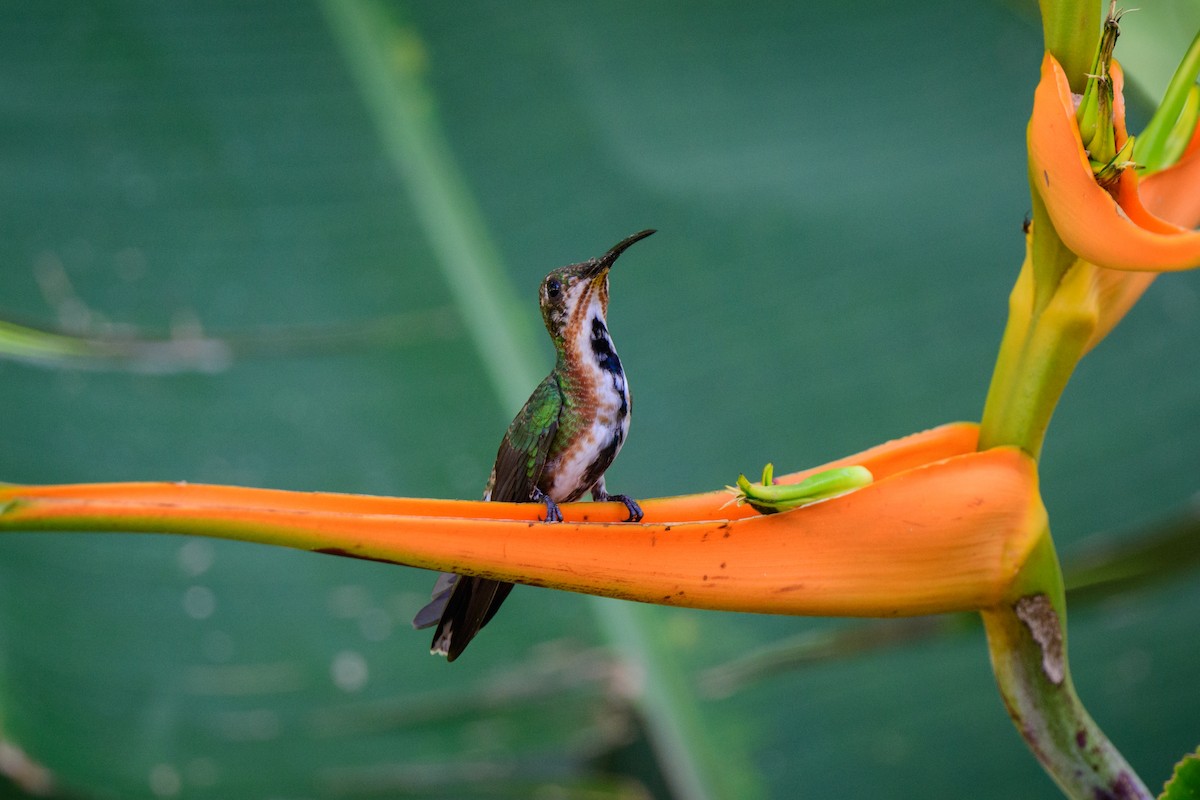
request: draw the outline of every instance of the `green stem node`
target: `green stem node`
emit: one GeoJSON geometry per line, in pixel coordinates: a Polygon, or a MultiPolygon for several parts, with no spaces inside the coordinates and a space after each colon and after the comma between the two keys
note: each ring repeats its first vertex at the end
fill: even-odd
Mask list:
{"type": "MultiPolygon", "coordinates": [[[[1010,313],[985,406],[980,434],[980,449],[1016,444],[1036,459],[1039,454],[1051,416],[1066,385],[1098,324],[1099,314],[1094,284],[1095,266],[1076,260],[1049,295],[1044,307],[1038,308],[1042,286],[1037,286],[1036,267],[1028,257],[1010,297],[1010,313]]],[[[1035,227],[1031,234],[1035,239],[1045,228],[1035,227]]]]}

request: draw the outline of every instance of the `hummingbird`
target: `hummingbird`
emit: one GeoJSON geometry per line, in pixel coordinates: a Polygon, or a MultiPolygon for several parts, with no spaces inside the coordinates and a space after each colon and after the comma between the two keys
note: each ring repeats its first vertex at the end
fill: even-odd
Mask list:
{"type": "MultiPolygon", "coordinates": [[[[624,443],[630,423],[631,398],[627,380],[606,324],[609,295],[608,272],[626,248],[656,232],[646,229],[617,243],[603,256],[552,270],[540,284],[539,298],[542,317],[557,354],[555,364],[512,421],[501,442],[483,497],[487,501],[536,502],[546,505],[545,522],[562,522],[558,504],[575,501],[590,491],[593,502],[620,501],[628,509],[628,522],[638,522],[643,516],[640,506],[628,495],[607,493],[604,475],[624,443]]],[[[430,652],[453,662],[494,615],[513,587],[511,583],[444,572],[436,581],[431,601],[414,616],[413,626],[418,629],[436,625],[430,652]]]]}

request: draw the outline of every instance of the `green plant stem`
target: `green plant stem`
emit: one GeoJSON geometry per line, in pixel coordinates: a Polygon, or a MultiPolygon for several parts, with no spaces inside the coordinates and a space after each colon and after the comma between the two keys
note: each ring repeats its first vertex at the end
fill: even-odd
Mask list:
{"type": "Polygon", "coordinates": [[[1034,316],[1040,315],[1049,305],[1065,275],[1078,258],[1063,242],[1057,233],[1036,182],[1045,180],[1045,176],[1030,172],[1031,220],[1029,254],[1033,270],[1033,294],[1031,311],[1034,316]]]}
{"type": "MultiPolygon", "coordinates": [[[[1082,800],[1101,798],[1150,798],[1144,785],[1090,717],[1075,693],[1067,661],[1065,598],[1063,579],[1047,522],[1036,547],[1026,560],[1007,600],[982,612],[996,682],[1015,725],[1039,761],[1068,796],[1082,800]]],[[[1058,269],[1038,271],[1039,235],[1049,238],[1040,251],[1056,257],[1057,235],[1035,223],[1027,259],[1010,297],[1010,312],[980,430],[980,449],[1015,444],[1037,458],[1052,413],[1078,361],[1085,352],[1099,319],[1095,288],[1096,267],[1076,260],[1054,284],[1045,286],[1045,276],[1057,277],[1058,269]]]]}
{"type": "Polygon", "coordinates": [[[5,321],[0,321],[0,355],[37,362],[48,362],[86,358],[92,354],[93,348],[83,339],[30,328],[5,321]]]}
{"type": "MultiPolygon", "coordinates": [[[[1048,522],[1037,544],[1026,560],[1007,599],[982,613],[996,682],[1015,726],[1046,770],[1069,797],[1087,800],[1098,798],[1148,798],[1152,795],[1087,713],[1074,690],[1067,658],[1065,589],[1048,522]]],[[[1029,172],[1033,211],[1026,258],[1009,299],[1009,315],[981,420],[979,449],[1015,444],[1036,459],[1040,453],[1049,422],[1074,369],[1089,347],[1100,317],[1097,268],[1077,258],[1057,234],[1038,190],[1045,175],[1029,172]]],[[[1095,52],[1098,18],[1084,12],[1099,12],[1099,3],[1042,1],[1047,46],[1064,66],[1076,92],[1081,90],[1095,52]]]]}
{"type": "Polygon", "coordinates": [[[1021,580],[1009,601],[982,613],[994,672],[1000,692],[1012,719],[1032,751],[1066,795],[1081,800],[1103,798],[1148,800],[1153,796],[1086,711],[1075,692],[1068,667],[1066,637],[1066,614],[1062,577],[1048,528],[1041,544],[1026,563],[1021,580]]]}
{"type": "Polygon", "coordinates": [[[1098,0],[1039,0],[1043,29],[1045,48],[1050,51],[1064,68],[1074,92],[1082,94],[1086,81],[1086,75],[1091,69],[1100,32],[1101,11],[1103,3],[1098,0]]]}
{"type": "Polygon", "coordinates": [[[435,98],[425,79],[427,53],[419,35],[411,26],[400,24],[380,4],[366,0],[325,0],[320,4],[372,117],[385,153],[409,190],[413,208],[427,236],[435,257],[429,268],[440,270],[460,311],[462,321],[478,347],[490,379],[504,405],[518,408],[542,376],[537,371],[537,332],[527,307],[512,287],[482,215],[441,131],[435,98]]]}
{"type": "Polygon", "coordinates": [[[1039,455],[1052,414],[1097,325],[1098,315],[1093,289],[1094,267],[1083,262],[1076,262],[1047,301],[1042,301],[1037,290],[1036,265],[1027,261],[1010,298],[1010,313],[981,421],[979,448],[984,449],[1005,445],[1017,445],[1035,458],[1039,455]],[[1047,302],[1043,308],[1037,308],[1039,302],[1047,302]]]}

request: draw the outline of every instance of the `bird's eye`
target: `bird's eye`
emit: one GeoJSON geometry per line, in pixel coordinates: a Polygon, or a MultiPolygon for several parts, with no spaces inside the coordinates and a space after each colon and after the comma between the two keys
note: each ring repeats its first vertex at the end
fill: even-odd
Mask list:
{"type": "Polygon", "coordinates": [[[546,281],[546,289],[547,297],[551,299],[557,299],[561,293],[562,286],[560,281],[554,277],[546,281]]]}

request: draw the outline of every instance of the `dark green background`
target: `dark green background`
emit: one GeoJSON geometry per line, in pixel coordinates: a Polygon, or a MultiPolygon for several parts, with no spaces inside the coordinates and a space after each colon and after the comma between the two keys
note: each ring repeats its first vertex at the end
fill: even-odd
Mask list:
{"type": "MultiPolygon", "coordinates": [[[[1025,123],[1040,56],[1040,31],[1030,10],[996,3],[542,3],[393,3],[390,17],[419,44],[448,155],[456,163],[532,328],[537,282],[550,267],[596,255],[631,231],[659,228],[614,271],[609,322],[636,395],[633,429],[608,487],[644,497],[710,489],[773,460],[781,471],[818,463],[944,421],[978,418],[1022,249],[1025,123]]],[[[158,374],[0,363],[0,478],[22,483],[166,479],[415,496],[477,497],[514,404],[500,401],[411,196],[322,9],[307,2],[6,2],[0,14],[0,314],[95,333],[116,330],[242,332],[262,326],[359,325],[398,314],[444,313],[452,320],[369,346],[257,356],[158,374]]],[[[79,797],[317,798],[358,795],[456,797],[492,790],[533,797],[533,785],[572,786],[604,769],[637,725],[620,687],[637,676],[606,658],[592,600],[522,588],[461,661],[450,666],[426,655],[427,635],[407,628],[433,577],[426,573],[235,543],[139,536],[11,535],[0,541],[0,729],[79,797]]],[[[767,797],[1058,797],[1012,728],[994,688],[981,632],[780,675],[721,700],[693,689],[700,671],[788,636],[847,623],[653,608],[640,616],[675,658],[730,783],[767,797]]],[[[1059,548],[1068,554],[1094,533],[1152,522],[1193,501],[1200,481],[1200,274],[1162,278],[1115,333],[1081,365],[1049,430],[1042,484],[1059,548]]],[[[1088,709],[1152,787],[1200,740],[1194,578],[1123,596],[1071,616],[1071,666],[1088,709]]],[[[1128,17],[1121,47],[1164,49],[1161,27],[1187,43],[1182,3],[1128,17]]]]}

